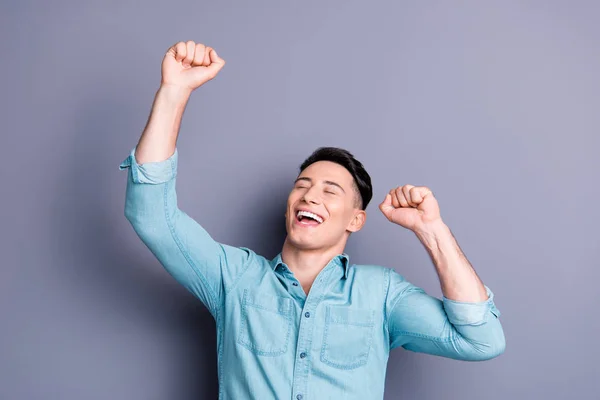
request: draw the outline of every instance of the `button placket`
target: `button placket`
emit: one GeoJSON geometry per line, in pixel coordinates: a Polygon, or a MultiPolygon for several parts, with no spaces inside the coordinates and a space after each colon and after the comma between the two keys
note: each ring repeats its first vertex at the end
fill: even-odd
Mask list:
{"type": "MultiPolygon", "coordinates": [[[[325,293],[323,289],[333,269],[328,265],[325,269],[321,271],[308,294],[303,309],[303,314],[304,318],[301,318],[298,336],[298,348],[303,349],[310,349],[312,342],[312,336],[315,320],[310,318],[312,315],[308,309],[315,309],[322,299],[325,293]]],[[[294,374],[294,381],[293,386],[297,394],[295,399],[299,400],[303,400],[303,394],[298,392],[305,391],[307,387],[308,371],[308,363],[303,361],[308,360],[306,351],[302,351],[299,355],[300,359],[296,363],[294,374]]]]}

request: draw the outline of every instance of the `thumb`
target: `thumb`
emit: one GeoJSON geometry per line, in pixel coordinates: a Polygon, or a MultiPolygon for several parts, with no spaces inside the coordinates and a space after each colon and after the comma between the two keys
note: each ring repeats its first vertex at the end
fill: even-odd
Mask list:
{"type": "Polygon", "coordinates": [[[211,63],[207,67],[208,70],[215,74],[219,72],[225,64],[225,60],[219,57],[217,53],[214,49],[212,49],[209,54],[210,59],[211,63]]]}
{"type": "Polygon", "coordinates": [[[388,219],[390,218],[392,213],[395,208],[392,204],[392,199],[390,194],[388,193],[385,198],[383,202],[379,205],[379,207],[381,211],[388,219]]]}

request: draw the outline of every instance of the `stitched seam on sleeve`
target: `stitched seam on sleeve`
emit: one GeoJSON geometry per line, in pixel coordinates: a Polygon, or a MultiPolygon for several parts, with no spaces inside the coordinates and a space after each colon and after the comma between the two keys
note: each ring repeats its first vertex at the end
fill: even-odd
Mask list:
{"type": "Polygon", "coordinates": [[[132,174],[132,179],[134,183],[142,183],[139,178],[139,173],[137,165],[134,165],[133,159],[132,161],[130,155],[130,167],[132,174]]]}
{"type": "Polygon", "coordinates": [[[384,325],[389,331],[388,324],[388,318],[387,301],[389,294],[389,290],[390,280],[391,270],[388,268],[385,275],[384,280],[385,297],[384,298],[384,325]]]}
{"type": "MultiPolygon", "coordinates": [[[[448,317],[451,323],[456,326],[468,326],[466,325],[475,326],[480,325],[486,323],[488,319],[488,316],[492,310],[492,309],[489,299],[484,303],[474,305],[477,307],[485,307],[480,318],[473,321],[472,317],[464,319],[465,318],[454,318],[455,313],[454,309],[451,313],[453,316],[452,320],[448,317]]],[[[444,309],[448,315],[448,311],[446,308],[446,304],[452,307],[456,305],[460,307],[464,305],[468,307],[470,306],[469,303],[463,302],[458,302],[445,298],[444,299],[444,309]]]]}
{"type": "MultiPolygon", "coordinates": [[[[390,331],[390,335],[396,335],[409,336],[426,339],[433,340],[439,342],[450,342],[456,340],[455,337],[447,338],[441,338],[436,336],[424,335],[422,334],[399,330],[390,331]]],[[[406,293],[411,291],[420,292],[425,292],[421,289],[417,289],[409,290],[409,287],[407,287],[399,294],[397,299],[391,308],[392,311],[406,293]]],[[[451,322],[448,320],[449,324],[451,322]]]]}
{"type": "Polygon", "coordinates": [[[249,256],[242,271],[240,271],[232,283],[230,289],[225,291],[225,295],[227,295],[230,293],[237,287],[238,283],[241,279],[241,278],[246,272],[248,270],[252,260],[250,258],[255,256],[249,252],[249,256]]]}
{"type": "MultiPolygon", "coordinates": [[[[407,292],[409,292],[409,288],[408,286],[400,292],[396,300],[392,306],[391,305],[391,310],[393,310],[405,294],[407,292]]],[[[422,292],[422,289],[418,289],[420,290],[411,290],[417,292],[422,292]]]]}
{"type": "Polygon", "coordinates": [[[479,319],[474,321],[468,320],[466,321],[456,320],[456,322],[452,321],[449,316],[448,318],[450,323],[455,326],[477,326],[482,325],[488,322],[488,316],[489,312],[486,312],[486,313],[483,317],[479,319]]]}
{"type": "MultiPolygon", "coordinates": [[[[175,162],[173,157],[172,156],[170,160],[171,168],[171,175],[168,180],[172,180],[175,176],[176,171],[176,167],[175,162]]],[[[175,152],[177,150],[176,148],[175,152]]]]}
{"type": "Polygon", "coordinates": [[[216,315],[220,305],[217,299],[216,295],[206,279],[202,273],[198,269],[193,262],[177,236],[175,232],[173,224],[169,217],[168,213],[167,204],[168,200],[167,185],[173,182],[166,182],[163,193],[164,195],[164,210],[165,218],[173,239],[178,247],[180,251],[192,269],[200,279],[210,295],[216,307],[214,311],[216,315]]]}
{"type": "Polygon", "coordinates": [[[439,342],[453,342],[457,340],[459,336],[455,335],[452,335],[452,337],[444,338],[442,338],[434,336],[415,333],[407,331],[394,331],[393,334],[403,336],[410,336],[429,340],[439,342]]]}

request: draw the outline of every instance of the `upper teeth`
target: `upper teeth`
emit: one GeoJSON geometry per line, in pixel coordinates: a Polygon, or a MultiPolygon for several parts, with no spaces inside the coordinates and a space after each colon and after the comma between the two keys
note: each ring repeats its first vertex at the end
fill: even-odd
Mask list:
{"type": "Polygon", "coordinates": [[[320,223],[324,222],[323,221],[323,219],[317,215],[313,213],[307,211],[303,211],[302,210],[298,211],[298,217],[303,216],[312,218],[316,220],[320,223]]]}

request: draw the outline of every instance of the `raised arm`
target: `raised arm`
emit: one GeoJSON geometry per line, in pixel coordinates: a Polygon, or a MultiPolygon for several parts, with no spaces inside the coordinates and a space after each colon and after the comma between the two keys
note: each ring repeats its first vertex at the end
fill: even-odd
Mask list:
{"type": "Polygon", "coordinates": [[[389,334],[390,348],[402,347],[407,350],[467,361],[481,361],[491,359],[503,353],[505,346],[505,340],[503,330],[499,320],[500,313],[494,303],[494,296],[490,289],[484,286],[488,296],[485,301],[465,302],[451,300],[444,296],[442,300],[429,295],[422,289],[412,284],[393,270],[390,270],[387,302],[386,303],[386,324],[389,334]]]}
{"type": "Polygon", "coordinates": [[[203,302],[215,317],[223,301],[224,295],[244,271],[254,253],[245,248],[238,248],[218,243],[194,220],[177,207],[176,182],[178,154],[176,143],[182,117],[189,98],[193,90],[215,77],[225,62],[209,47],[189,41],[177,43],[167,51],[162,63],[162,81],[155,98],[148,121],[140,140],[120,166],[120,169],[129,169],[126,193],[125,215],[140,238],[171,275],[203,302]]]}
{"type": "Polygon", "coordinates": [[[391,191],[380,206],[381,210],[390,221],[413,231],[427,250],[433,262],[441,284],[444,299],[440,300],[426,294],[423,290],[407,282],[403,277],[391,270],[386,305],[386,315],[391,347],[402,346],[409,350],[458,359],[477,361],[496,357],[504,351],[505,339],[502,327],[498,319],[500,314],[494,303],[492,292],[483,284],[461,250],[450,230],[442,221],[437,201],[429,188],[406,185],[391,191]]]}
{"type": "Polygon", "coordinates": [[[162,77],[160,87],[155,97],[151,112],[146,126],[137,146],[135,155],[139,164],[150,162],[159,162],[165,160],[174,153],[182,117],[191,93],[196,89],[216,76],[226,63],[219,57],[214,49],[205,45],[189,41],[187,42],[179,42],[167,50],[162,62],[162,77]]]}

